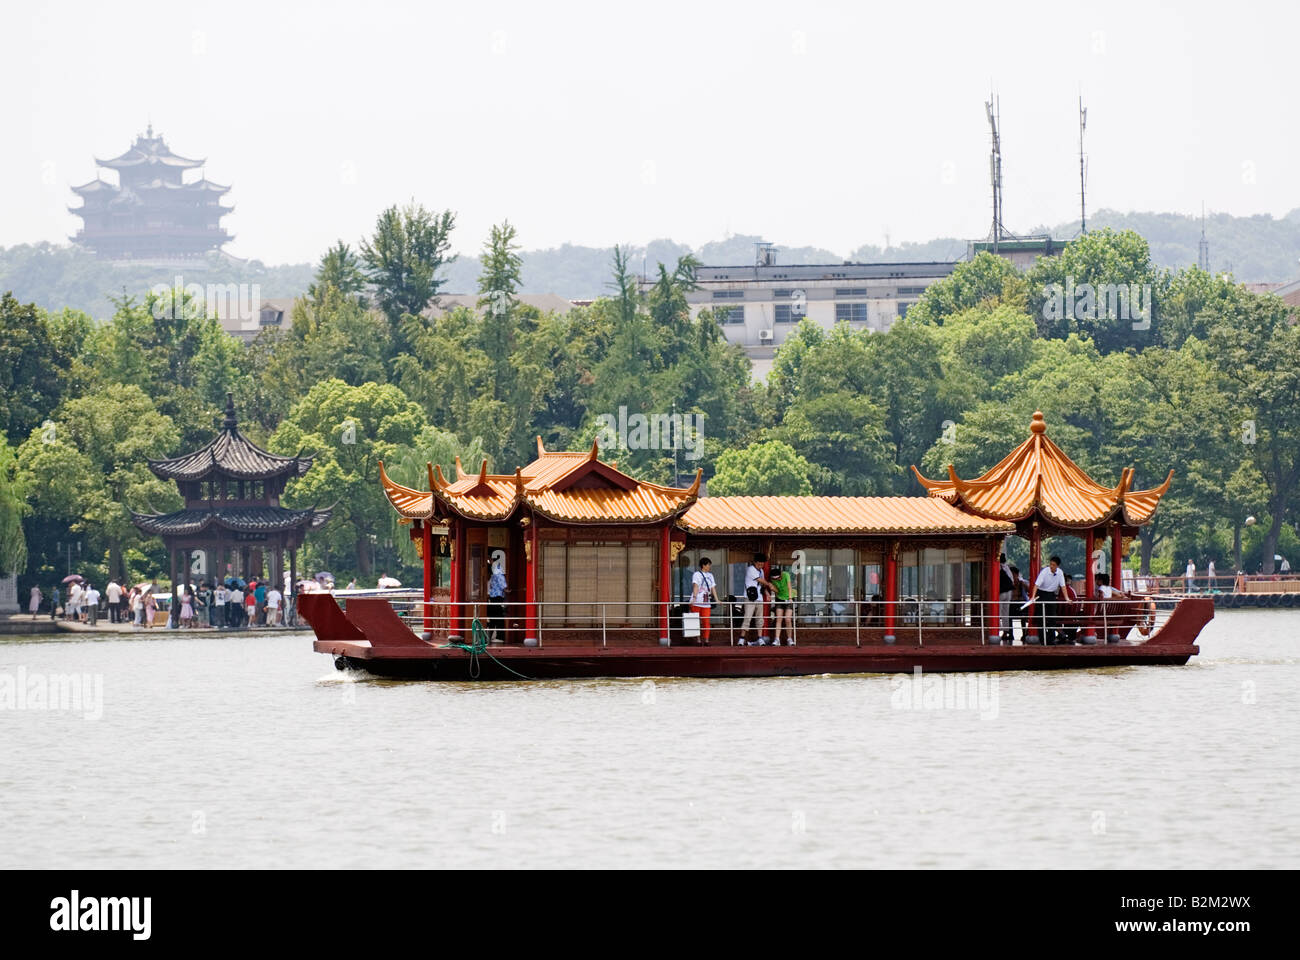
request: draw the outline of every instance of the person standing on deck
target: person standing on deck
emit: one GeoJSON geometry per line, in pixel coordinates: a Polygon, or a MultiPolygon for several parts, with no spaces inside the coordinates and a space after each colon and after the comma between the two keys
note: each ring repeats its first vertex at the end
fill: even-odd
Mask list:
{"type": "Polygon", "coordinates": [[[121,622],[121,611],[120,604],[122,597],[122,589],[115,579],[110,581],[105,590],[105,594],[107,601],[110,623],[116,624],[121,622]]]}
{"type": "Polygon", "coordinates": [[[1013,587],[1013,577],[1005,553],[1000,553],[998,557],[999,569],[998,605],[997,609],[999,636],[999,641],[1011,642],[1012,638],[1011,611],[1011,603],[1013,587]]]}
{"type": "Polygon", "coordinates": [[[1189,558],[1185,572],[1186,593],[1191,593],[1194,591],[1195,581],[1195,565],[1193,560],[1189,558]]]}
{"type": "Polygon", "coordinates": [[[1034,619],[1042,626],[1043,632],[1041,643],[1048,644],[1060,638],[1058,599],[1064,595],[1065,583],[1064,574],[1060,567],[1061,559],[1055,555],[1050,558],[1048,567],[1041,569],[1030,593],[1030,602],[1038,601],[1042,606],[1035,606],[1034,619]]]}
{"type": "Polygon", "coordinates": [[[489,627],[489,640],[493,643],[505,643],[505,610],[507,583],[503,570],[504,559],[492,564],[488,587],[488,602],[487,611],[489,627]]]}
{"type": "Polygon", "coordinates": [[[745,589],[744,614],[740,632],[739,645],[746,645],[746,638],[752,618],[757,639],[756,645],[767,645],[768,638],[760,635],[764,625],[763,616],[762,590],[771,589],[772,584],[764,578],[760,566],[767,562],[764,554],[756,554],[753,560],[747,567],[745,573],[745,589]]]}
{"type": "Polygon", "coordinates": [[[91,626],[97,625],[98,607],[100,596],[99,592],[93,587],[93,584],[88,584],[83,595],[87,618],[86,622],[91,626]]]}
{"type": "Polygon", "coordinates": [[[692,577],[692,588],[690,604],[691,610],[700,616],[700,644],[710,645],[710,617],[712,603],[717,601],[716,584],[714,576],[710,571],[712,561],[706,557],[700,560],[698,569],[692,577]]]}
{"type": "Polygon", "coordinates": [[[774,566],[775,578],[771,581],[774,601],[775,634],[773,643],[778,647],[781,643],[782,626],[785,625],[788,647],[796,644],[793,625],[793,613],[790,600],[791,578],[789,570],[774,566]]]}
{"type": "Polygon", "coordinates": [[[279,616],[282,599],[282,594],[278,591],[272,583],[266,594],[266,618],[268,626],[274,626],[281,625],[279,616]]]}
{"type": "Polygon", "coordinates": [[[1207,564],[1207,589],[1213,593],[1215,586],[1215,579],[1216,573],[1214,559],[1210,559],[1207,564]]]}

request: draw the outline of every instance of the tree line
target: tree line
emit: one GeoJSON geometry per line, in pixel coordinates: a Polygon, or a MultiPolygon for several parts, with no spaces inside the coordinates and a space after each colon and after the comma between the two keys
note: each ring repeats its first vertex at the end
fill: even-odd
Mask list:
{"type": "Polygon", "coordinates": [[[49,311],[7,293],[0,304],[0,568],[24,571],[23,584],[61,579],[70,560],[86,576],[151,577],[166,569],[161,542],[139,536],[128,513],[179,509],[176,487],[152,476],[145,462],[199,447],[217,430],[226,393],[234,393],[242,430],[274,452],[314,454],[316,466],[285,491],[288,506],[335,505],[334,520],[310,537],[303,565],[371,578],[380,568],[413,575],[416,558],[377,484],[380,459],[398,481],[422,487],[425,462],[510,471],[532,459],[538,434],[550,449],[586,449],[616,412],[703,417],[702,457],[687,463],[672,449],[603,449],[623,470],[662,483],[701,466],[711,494],[921,494],[908,466],[942,477],[951,462],[964,477],[983,472],[1025,438],[1032,411],[1045,411],[1051,436],[1102,484],[1115,483],[1123,466],[1135,465],[1138,486],[1157,486],[1172,467],[1176,484],[1135,549],[1142,570],[1166,573],[1191,557],[1271,572],[1274,554],[1295,551],[1300,459],[1300,332],[1279,298],[1253,294],[1226,275],[1157,268],[1141,235],[1107,230],[1086,235],[1024,273],[988,253],[962,263],[884,333],[802,321],[780,348],[766,383],[755,383],[744,351],[727,342],[713,313],[688,307],[698,261],[684,253],[643,279],[623,247],[612,250],[606,295],[566,313],[544,313],[519,301],[522,263],[515,227],[502,222],[483,240],[475,308],[437,309],[449,266],[456,215],[412,203],[383,211],[369,237],[328,248],[284,329],[267,328],[246,346],[179,291],[174,306],[152,293],[117,298],[111,321],[98,324],[77,310],[49,311]],[[1137,292],[1118,309],[1117,290],[1137,292]],[[1087,302],[1084,289],[1112,292],[1087,302]]]}

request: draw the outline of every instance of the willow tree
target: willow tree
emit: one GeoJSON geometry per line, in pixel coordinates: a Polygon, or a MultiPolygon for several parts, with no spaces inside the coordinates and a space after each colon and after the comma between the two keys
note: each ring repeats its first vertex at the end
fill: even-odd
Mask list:
{"type": "Polygon", "coordinates": [[[27,547],[21,521],[28,510],[26,502],[26,486],[19,472],[17,460],[4,434],[0,432],[0,577],[25,572],[27,557],[27,547]]]}

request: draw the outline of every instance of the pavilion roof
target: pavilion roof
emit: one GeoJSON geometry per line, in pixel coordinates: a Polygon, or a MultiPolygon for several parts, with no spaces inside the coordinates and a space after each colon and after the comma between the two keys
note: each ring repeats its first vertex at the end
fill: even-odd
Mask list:
{"type": "Polygon", "coordinates": [[[426,519],[449,512],[477,520],[504,520],[523,504],[546,518],[567,523],[649,523],[677,515],[697,499],[701,473],[689,488],[669,487],[638,480],[618,471],[615,464],[600,461],[596,442],[589,452],[547,452],[538,437],[538,459],[508,475],[488,474],[485,460],[477,474],[466,473],[457,458],[457,479],[448,483],[439,467],[428,466],[428,491],[419,491],[396,483],[387,474],[381,462],[381,482],[392,506],[406,519],[426,519]]]}
{"type": "Polygon", "coordinates": [[[863,535],[908,534],[990,534],[1014,532],[1015,524],[972,515],[942,500],[923,497],[792,496],[720,496],[700,498],[681,516],[680,525],[692,533],[853,534],[863,535]]]}
{"type": "Polygon", "coordinates": [[[185,169],[203,166],[204,160],[183,157],[175,154],[170,150],[161,136],[154,136],[151,125],[145,136],[138,136],[132,147],[119,156],[105,160],[96,158],[97,165],[119,170],[132,168],[144,165],[155,165],[185,169]]]}
{"type": "Polygon", "coordinates": [[[310,530],[322,526],[332,516],[332,509],[291,509],[278,506],[217,507],[213,509],[187,509],[167,514],[139,514],[132,511],[132,522],[144,533],[151,535],[172,536],[193,535],[214,527],[240,532],[271,533],[297,529],[310,530]]]}
{"type": "Polygon", "coordinates": [[[1127,526],[1139,526],[1150,522],[1162,497],[1171,485],[1173,470],[1160,487],[1138,491],[1131,490],[1135,470],[1131,467],[1123,469],[1118,485],[1107,488],[1094,481],[1046,435],[1046,424],[1042,412],[1034,412],[1029,438],[983,475],[973,480],[962,480],[950,464],[948,480],[930,480],[913,467],[913,472],[932,498],[940,499],[978,517],[1017,522],[1038,517],[1059,528],[1088,529],[1117,519],[1127,526]]]}
{"type": "Polygon", "coordinates": [[[312,464],[312,458],[299,456],[287,457],[273,454],[256,445],[238,430],[232,399],[228,394],[225,418],[222,430],[208,443],[193,452],[171,459],[147,461],[151,471],[160,478],[186,481],[201,480],[215,474],[238,479],[267,479],[284,475],[301,476],[309,470],[312,464]]]}

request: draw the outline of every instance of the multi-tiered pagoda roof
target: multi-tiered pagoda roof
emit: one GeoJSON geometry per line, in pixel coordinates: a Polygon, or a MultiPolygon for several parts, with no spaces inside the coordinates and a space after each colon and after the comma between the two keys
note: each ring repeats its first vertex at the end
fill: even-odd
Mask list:
{"type": "Polygon", "coordinates": [[[151,126],[125,153],[110,159],[95,159],[98,166],[118,172],[118,185],[99,178],[71,189],[83,199],[82,206],[68,209],[83,220],[83,228],[71,239],[109,259],[184,259],[200,257],[232,239],[219,223],[234,208],[220,204],[220,198],[231,189],[203,178],[186,182],[185,172],[202,166],[205,160],[188,158],[172,153],[161,136],[155,136],[151,126]]]}
{"type": "Polygon", "coordinates": [[[216,528],[247,534],[303,533],[323,525],[331,517],[332,509],[289,509],[278,503],[286,483],[305,474],[312,465],[312,457],[274,455],[255,444],[239,430],[232,399],[229,395],[221,431],[202,448],[174,458],[148,461],[149,468],[158,478],[176,481],[186,501],[185,509],[166,514],[132,514],[133,522],[143,533],[168,537],[193,536],[216,528]]]}

